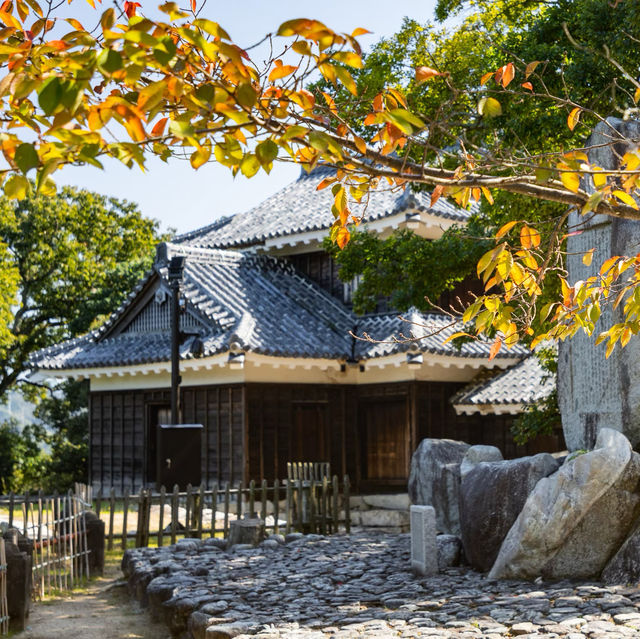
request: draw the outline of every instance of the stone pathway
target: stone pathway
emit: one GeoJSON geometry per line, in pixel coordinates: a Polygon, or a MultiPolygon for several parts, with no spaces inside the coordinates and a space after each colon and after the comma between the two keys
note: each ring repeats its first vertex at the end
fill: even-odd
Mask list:
{"type": "Polygon", "coordinates": [[[606,587],[594,582],[535,583],[487,580],[484,576],[464,568],[449,569],[435,577],[415,577],[409,570],[410,541],[408,535],[358,534],[349,537],[289,536],[286,544],[283,538],[266,540],[260,548],[237,547],[230,553],[217,547],[222,540],[182,540],[175,547],[129,551],[124,564],[132,591],[149,606],[152,616],[163,618],[175,636],[209,639],[248,636],[264,639],[353,639],[363,637],[427,637],[496,639],[515,636],[525,639],[606,639],[640,636],[640,587],[606,587]]]}

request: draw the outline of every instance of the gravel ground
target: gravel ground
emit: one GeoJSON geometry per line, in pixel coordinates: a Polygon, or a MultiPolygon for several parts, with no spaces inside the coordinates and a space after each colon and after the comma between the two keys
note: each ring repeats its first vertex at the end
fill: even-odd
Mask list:
{"type": "Polygon", "coordinates": [[[621,637],[640,637],[640,587],[605,587],[596,582],[533,583],[517,581],[494,581],[466,568],[449,569],[435,577],[416,577],[409,570],[410,542],[408,535],[357,534],[350,536],[323,537],[315,535],[270,539],[257,548],[237,547],[230,553],[219,548],[220,540],[185,540],[170,548],[129,551],[124,565],[131,589],[149,608],[153,616],[166,622],[176,638],[239,637],[321,639],[353,639],[363,637],[436,637],[497,639],[503,637],[584,639],[611,639],[621,637]]]}

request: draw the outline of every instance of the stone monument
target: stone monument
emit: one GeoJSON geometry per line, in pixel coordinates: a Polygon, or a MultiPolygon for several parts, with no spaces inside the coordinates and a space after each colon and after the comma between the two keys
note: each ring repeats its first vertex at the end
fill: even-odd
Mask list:
{"type": "MultiPolygon", "coordinates": [[[[625,349],[617,346],[609,358],[605,359],[605,344],[595,346],[595,335],[590,338],[580,331],[575,337],[559,343],[558,392],[565,439],[569,450],[592,449],[599,431],[606,427],[622,432],[635,448],[640,444],[640,339],[634,335],[625,349]]],[[[640,222],[592,214],[584,216],[573,210],[568,219],[569,231],[583,231],[570,236],[567,241],[567,266],[570,284],[595,274],[607,258],[618,255],[636,255],[640,250],[640,222]],[[583,253],[595,248],[592,266],[586,266],[582,260],[583,253]]],[[[621,156],[640,144],[640,121],[609,118],[596,126],[587,144],[589,161],[607,171],[619,167],[621,156]]],[[[596,334],[621,320],[621,309],[614,310],[609,307],[604,309],[596,328],[596,334]]],[[[590,177],[583,180],[582,187],[593,192],[593,183],[590,177]]]]}

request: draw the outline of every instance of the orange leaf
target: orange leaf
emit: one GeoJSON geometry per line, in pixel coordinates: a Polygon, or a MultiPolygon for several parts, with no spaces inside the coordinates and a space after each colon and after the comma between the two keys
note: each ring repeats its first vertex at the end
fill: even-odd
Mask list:
{"type": "Polygon", "coordinates": [[[421,84],[425,82],[434,77],[443,75],[443,73],[429,67],[425,66],[420,66],[415,69],[415,80],[417,84],[421,84]]]}
{"type": "Polygon", "coordinates": [[[196,0],[191,0],[191,8],[194,13],[196,10],[196,0]]]}
{"type": "Polygon", "coordinates": [[[434,205],[441,196],[442,195],[444,190],[444,186],[442,185],[437,185],[433,190],[431,194],[430,205],[430,207],[433,207],[434,205]]]}
{"type": "Polygon", "coordinates": [[[494,202],[493,196],[488,188],[483,186],[482,191],[489,204],[493,204],[494,202]]]}
{"type": "Polygon", "coordinates": [[[532,83],[527,81],[527,82],[522,83],[521,87],[530,90],[528,91],[533,91],[533,87],[532,83]]]}
{"type": "Polygon", "coordinates": [[[281,60],[276,60],[276,66],[270,73],[268,77],[269,82],[273,82],[275,80],[283,78],[295,72],[299,68],[296,66],[288,65],[284,65],[281,60]]]}
{"type": "Polygon", "coordinates": [[[152,129],[151,133],[151,137],[158,137],[163,135],[168,119],[166,116],[157,122],[152,129]]]}
{"type": "Polygon", "coordinates": [[[513,63],[509,63],[503,67],[503,71],[501,77],[501,83],[504,89],[510,84],[513,79],[515,75],[515,71],[513,63]]]}
{"type": "Polygon", "coordinates": [[[368,34],[372,32],[364,28],[358,27],[360,28],[353,29],[355,30],[351,33],[352,37],[359,37],[357,36],[368,34]]]}
{"type": "Polygon", "coordinates": [[[384,94],[380,93],[374,98],[373,103],[373,107],[374,111],[379,112],[384,110],[384,100],[383,95],[384,94]]]}
{"type": "Polygon", "coordinates": [[[567,120],[567,123],[570,130],[573,131],[578,122],[581,111],[580,107],[575,107],[570,113],[567,120]]]}
{"type": "Polygon", "coordinates": [[[350,238],[350,234],[347,228],[341,227],[338,231],[336,238],[336,241],[340,249],[343,249],[348,243],[350,238]]]}
{"type": "Polygon", "coordinates": [[[315,190],[322,190],[330,185],[336,181],[336,177],[327,177],[329,178],[324,178],[318,185],[315,190]]]}
{"type": "Polygon", "coordinates": [[[371,125],[375,123],[376,117],[374,113],[371,113],[366,116],[364,121],[364,125],[367,126],[371,125]]]}
{"type": "Polygon", "coordinates": [[[491,72],[485,73],[481,78],[481,85],[482,85],[486,84],[493,75],[494,73],[492,70],[491,72]]]}
{"type": "Polygon", "coordinates": [[[367,151],[367,147],[366,143],[363,139],[358,136],[354,135],[354,142],[358,150],[362,155],[366,155],[367,151]]]}
{"type": "Polygon", "coordinates": [[[493,360],[499,352],[502,345],[502,341],[501,338],[496,338],[490,350],[489,357],[489,361],[493,360]]]}

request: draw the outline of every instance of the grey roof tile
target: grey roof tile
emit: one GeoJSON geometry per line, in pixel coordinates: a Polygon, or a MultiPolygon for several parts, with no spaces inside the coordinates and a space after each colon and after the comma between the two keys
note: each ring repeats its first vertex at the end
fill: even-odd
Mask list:
{"type": "MultiPolygon", "coordinates": [[[[217,220],[212,224],[175,238],[176,243],[208,248],[221,248],[244,247],[261,243],[268,239],[293,235],[298,233],[329,229],[333,220],[330,212],[333,199],[330,187],[317,192],[316,187],[323,178],[334,173],[334,168],[319,167],[310,173],[302,173],[298,179],[261,203],[245,212],[217,220]]],[[[430,194],[423,192],[415,192],[410,189],[400,190],[381,187],[370,194],[366,207],[354,208],[355,214],[364,216],[364,221],[368,222],[411,210],[429,212],[444,219],[465,222],[475,208],[464,210],[441,198],[430,208],[430,194]]]]}
{"type": "Polygon", "coordinates": [[[493,371],[485,371],[453,397],[451,401],[455,406],[506,405],[524,405],[536,403],[549,396],[555,388],[556,382],[556,376],[542,368],[538,359],[533,353],[519,363],[496,375],[493,371]]]}

